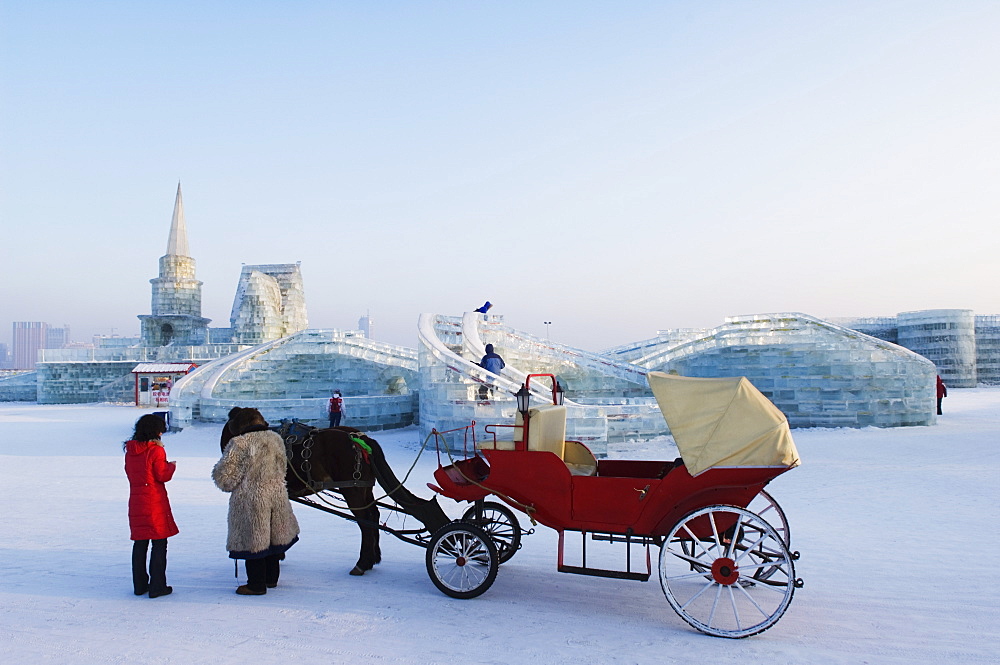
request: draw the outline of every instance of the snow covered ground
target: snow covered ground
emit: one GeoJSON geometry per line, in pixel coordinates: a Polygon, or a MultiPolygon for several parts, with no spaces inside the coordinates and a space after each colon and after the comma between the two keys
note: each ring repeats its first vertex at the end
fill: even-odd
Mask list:
{"type": "MultiPolygon", "coordinates": [[[[178,472],[167,488],[181,533],[169,541],[168,578],[175,594],[154,600],[131,595],[126,486],[120,445],[143,410],[129,407],[0,404],[0,641],[4,663],[361,663],[799,663],[996,663],[1000,635],[1000,389],[952,390],[937,426],[901,429],[794,430],[803,463],[768,486],[788,514],[794,548],[802,553],[796,572],[806,582],[777,626],[760,635],[737,641],[708,637],[693,630],[671,611],[654,576],[647,584],[556,573],[556,535],[545,527],[525,538],[522,550],[501,568],[494,586],[479,598],[461,601],[440,594],[426,575],[423,550],[383,534],[383,563],[360,579],[346,574],[355,561],[360,537],[353,523],[296,505],[303,534],[283,566],[280,586],[262,597],[236,596],[232,562],[224,551],[227,496],[213,486],[209,472],[218,455],[219,426],[195,426],[165,437],[168,458],[178,460],[178,472]]],[[[398,475],[405,475],[421,445],[417,431],[376,433],[398,475]]],[[[677,453],[664,442],[617,447],[612,456],[671,460],[677,453]]],[[[418,461],[405,485],[424,497],[437,459],[427,452],[418,461]]],[[[465,507],[444,500],[446,511],[457,516],[465,507]]]]}

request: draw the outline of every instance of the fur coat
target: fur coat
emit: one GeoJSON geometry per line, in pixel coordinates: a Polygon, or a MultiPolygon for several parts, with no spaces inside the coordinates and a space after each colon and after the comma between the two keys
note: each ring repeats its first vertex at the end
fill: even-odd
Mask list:
{"type": "Polygon", "coordinates": [[[230,440],[221,459],[212,470],[213,480],[220,489],[231,494],[229,503],[227,548],[234,559],[258,558],[283,552],[298,540],[299,527],[288,498],[285,479],[286,459],[284,444],[280,436],[273,431],[266,430],[245,433],[230,440]]]}

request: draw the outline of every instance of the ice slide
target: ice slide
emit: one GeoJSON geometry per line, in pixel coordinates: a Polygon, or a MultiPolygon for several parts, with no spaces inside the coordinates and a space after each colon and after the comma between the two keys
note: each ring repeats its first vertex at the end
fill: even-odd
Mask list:
{"type": "MultiPolygon", "coordinates": [[[[642,440],[666,434],[666,425],[646,383],[645,370],[636,366],[532,336],[504,325],[502,317],[469,312],[460,317],[426,314],[419,317],[418,336],[420,343],[421,387],[420,411],[421,427],[426,434],[433,427],[440,431],[464,426],[474,419],[477,423],[477,438],[485,435],[480,429],[483,424],[512,422],[515,409],[514,393],[521,387],[528,373],[551,373],[557,375],[566,391],[567,437],[586,443],[597,454],[604,454],[608,441],[642,440]],[[493,375],[476,364],[485,352],[485,343],[492,343],[507,365],[501,375],[493,375]],[[480,398],[484,386],[487,390],[486,400],[480,398]]],[[[550,387],[542,381],[531,384],[533,402],[543,404],[551,399],[550,387]]]]}

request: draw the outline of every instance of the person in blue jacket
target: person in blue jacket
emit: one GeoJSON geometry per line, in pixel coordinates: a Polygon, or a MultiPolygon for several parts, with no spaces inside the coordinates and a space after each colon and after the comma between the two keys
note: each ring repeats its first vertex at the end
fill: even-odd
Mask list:
{"type": "MultiPolygon", "coordinates": [[[[492,373],[499,375],[505,366],[504,360],[495,352],[493,344],[486,344],[485,349],[486,353],[479,362],[479,366],[492,373]]],[[[479,395],[480,399],[486,399],[491,391],[488,386],[484,385],[479,388],[479,395]]]]}

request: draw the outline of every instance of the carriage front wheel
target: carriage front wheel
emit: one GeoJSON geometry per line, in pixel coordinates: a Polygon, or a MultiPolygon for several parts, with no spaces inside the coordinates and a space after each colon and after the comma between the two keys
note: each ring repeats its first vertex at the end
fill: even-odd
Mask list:
{"type": "Polygon", "coordinates": [[[485,592],[495,581],[499,565],[498,551],[491,537],[480,527],[460,520],[446,525],[433,534],[428,544],[426,555],[426,565],[429,576],[439,590],[452,597],[462,599],[474,598],[485,592]]]}
{"type": "Polygon", "coordinates": [[[688,624],[709,635],[732,638],[743,638],[762,632],[775,624],[786,610],[800,581],[795,576],[793,555],[776,529],[755,513],[737,506],[715,505],[690,512],[673,527],[661,548],[659,567],[661,586],[670,605],[688,624]],[[760,579],[760,571],[767,571],[767,579],[760,579]]]}

